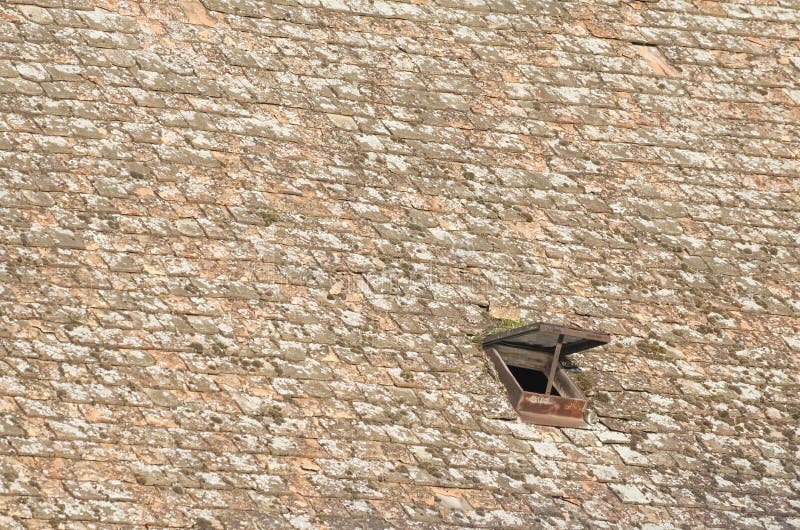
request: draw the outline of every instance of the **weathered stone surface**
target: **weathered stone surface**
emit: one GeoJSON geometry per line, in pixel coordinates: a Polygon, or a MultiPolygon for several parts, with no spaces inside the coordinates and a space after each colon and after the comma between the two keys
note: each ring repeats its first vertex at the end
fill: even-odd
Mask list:
{"type": "Polygon", "coordinates": [[[800,10],[795,2],[636,2],[452,0],[421,2],[186,0],[175,2],[12,1],[0,7],[0,528],[416,528],[661,527],[781,528],[799,525],[800,245],[800,10]],[[604,349],[575,355],[576,382],[591,399],[600,422],[588,430],[542,428],[520,423],[474,339],[496,319],[568,322],[616,335],[604,349]]]}

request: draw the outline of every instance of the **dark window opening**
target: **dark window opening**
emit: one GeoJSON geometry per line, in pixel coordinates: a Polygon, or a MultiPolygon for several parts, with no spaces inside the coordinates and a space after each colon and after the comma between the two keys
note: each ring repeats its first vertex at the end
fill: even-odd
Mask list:
{"type": "MultiPolygon", "coordinates": [[[[523,391],[541,394],[545,393],[548,379],[547,375],[537,370],[514,366],[509,365],[508,368],[521,387],[523,391]]],[[[551,391],[551,395],[559,396],[559,393],[554,386],[551,391]]]]}

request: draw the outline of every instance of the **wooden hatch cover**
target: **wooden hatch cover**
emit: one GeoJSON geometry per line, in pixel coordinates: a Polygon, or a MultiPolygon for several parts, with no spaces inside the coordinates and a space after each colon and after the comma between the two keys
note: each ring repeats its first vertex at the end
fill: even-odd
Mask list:
{"type": "Polygon", "coordinates": [[[523,420],[538,424],[566,427],[586,427],[587,400],[559,364],[560,357],[606,344],[610,341],[610,335],[561,325],[545,323],[535,323],[487,336],[483,343],[486,354],[492,361],[515,409],[523,420]],[[511,369],[536,370],[547,378],[545,388],[525,388],[511,369]]]}

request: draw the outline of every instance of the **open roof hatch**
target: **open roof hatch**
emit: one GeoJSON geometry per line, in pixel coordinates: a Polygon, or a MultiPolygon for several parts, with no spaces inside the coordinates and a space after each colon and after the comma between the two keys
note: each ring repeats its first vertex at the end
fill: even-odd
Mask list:
{"type": "Polygon", "coordinates": [[[565,427],[586,427],[588,422],[587,400],[560,365],[560,360],[569,355],[608,343],[610,335],[561,325],[544,323],[535,323],[487,336],[483,341],[484,350],[496,367],[500,379],[506,387],[511,401],[522,420],[538,424],[565,427]]]}

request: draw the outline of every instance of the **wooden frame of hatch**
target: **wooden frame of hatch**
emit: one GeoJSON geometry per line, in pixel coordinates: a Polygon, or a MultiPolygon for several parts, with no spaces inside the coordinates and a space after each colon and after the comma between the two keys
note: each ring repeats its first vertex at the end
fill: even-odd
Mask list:
{"type": "Polygon", "coordinates": [[[486,354],[492,360],[501,381],[506,388],[511,402],[522,420],[536,424],[563,427],[587,427],[587,401],[580,389],[574,384],[559,363],[561,357],[608,343],[611,337],[607,334],[554,324],[536,323],[487,336],[483,343],[486,354]],[[525,368],[540,372],[547,377],[547,386],[544,394],[524,390],[511,372],[509,366],[525,368]],[[554,387],[559,395],[551,394],[554,387]]]}

